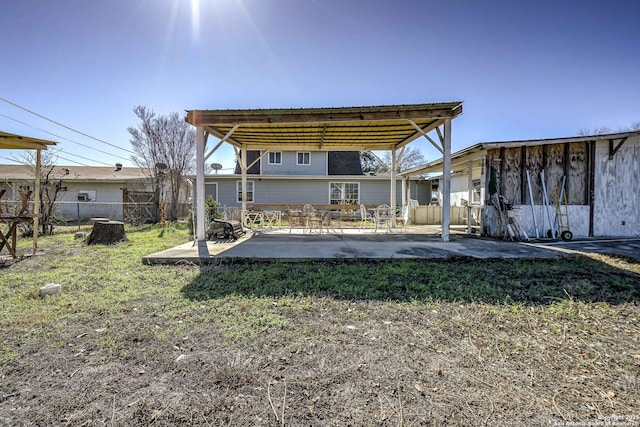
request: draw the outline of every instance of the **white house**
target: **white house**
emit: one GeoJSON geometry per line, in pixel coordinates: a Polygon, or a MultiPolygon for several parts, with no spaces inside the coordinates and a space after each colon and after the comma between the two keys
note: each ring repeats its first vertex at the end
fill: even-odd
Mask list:
{"type": "MultiPolygon", "coordinates": [[[[49,185],[53,191],[55,186],[59,186],[57,215],[63,220],[71,221],[78,220],[85,220],[92,217],[106,217],[123,221],[133,214],[151,218],[154,207],[154,200],[149,173],[144,169],[136,167],[124,167],[118,165],[114,167],[54,166],[46,182],[42,181],[40,185],[49,185]]],[[[33,167],[24,165],[0,165],[0,190],[6,190],[2,203],[9,204],[19,200],[18,190],[27,187],[33,191],[34,179],[33,167]]]]}

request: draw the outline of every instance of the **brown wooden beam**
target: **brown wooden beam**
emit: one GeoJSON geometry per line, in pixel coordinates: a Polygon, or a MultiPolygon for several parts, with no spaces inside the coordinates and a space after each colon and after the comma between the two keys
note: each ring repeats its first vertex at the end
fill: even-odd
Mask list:
{"type": "Polygon", "coordinates": [[[462,108],[460,104],[457,108],[445,107],[428,107],[405,111],[401,109],[377,111],[351,110],[336,111],[328,110],[301,110],[297,112],[286,110],[250,110],[230,111],[194,110],[188,111],[187,122],[195,126],[205,126],[227,124],[251,124],[308,123],[345,122],[360,122],[390,120],[409,120],[454,118],[462,112],[462,108]]]}

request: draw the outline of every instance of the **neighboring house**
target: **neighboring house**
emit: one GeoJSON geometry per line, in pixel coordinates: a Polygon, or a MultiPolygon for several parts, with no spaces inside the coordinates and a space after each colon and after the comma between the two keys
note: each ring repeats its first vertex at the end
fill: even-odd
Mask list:
{"type": "MultiPolygon", "coordinates": [[[[640,130],[610,134],[530,140],[490,142],[479,143],[452,154],[451,205],[473,205],[482,207],[482,232],[494,236],[500,233],[498,211],[490,201],[489,184],[492,168],[497,179],[498,192],[512,204],[520,225],[529,236],[536,236],[535,219],[540,237],[545,237],[555,219],[556,209],[553,198],[553,188],[559,196],[564,176],[569,225],[574,237],[625,237],[640,236],[640,130]],[[540,174],[544,171],[544,182],[550,207],[545,209],[543,199],[543,185],[540,174]],[[527,177],[527,170],[531,184],[529,189],[527,177]]],[[[420,194],[427,194],[432,187],[438,191],[439,177],[430,177],[424,174],[437,173],[442,177],[442,161],[441,159],[403,173],[405,180],[411,175],[420,188],[420,194]]]]}
{"type": "MultiPolygon", "coordinates": [[[[154,195],[148,171],[137,167],[123,167],[118,165],[114,167],[55,166],[49,177],[48,185],[42,181],[42,185],[60,186],[62,190],[58,196],[58,216],[67,221],[84,220],[94,217],[106,217],[123,221],[135,215],[143,219],[152,218],[155,207],[154,195]]],[[[7,189],[2,202],[7,203],[12,200],[19,200],[18,190],[27,187],[33,191],[34,177],[33,167],[22,165],[0,165],[0,190],[7,189]]]]}
{"type": "MultiPolygon", "coordinates": [[[[363,174],[358,151],[270,151],[266,153],[249,150],[247,156],[247,165],[252,165],[247,171],[247,202],[261,204],[317,204],[321,205],[346,203],[372,205],[389,204],[390,196],[390,175],[363,174]]],[[[241,207],[241,168],[236,164],[235,173],[224,175],[206,175],[205,194],[210,195],[222,206],[241,207]]],[[[397,204],[401,206],[401,180],[396,181],[397,204]]]]}

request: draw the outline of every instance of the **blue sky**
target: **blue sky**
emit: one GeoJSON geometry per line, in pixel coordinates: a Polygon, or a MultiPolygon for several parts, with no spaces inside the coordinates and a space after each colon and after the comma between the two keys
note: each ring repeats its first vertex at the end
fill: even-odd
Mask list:
{"type": "MultiPolygon", "coordinates": [[[[131,163],[128,127],[138,125],[132,107],[143,104],[159,114],[197,109],[331,107],[464,101],[464,114],[453,121],[453,151],[484,141],[574,136],[580,129],[606,126],[617,131],[640,119],[640,3],[635,0],[529,1],[333,0],[36,0],[4,1],[0,7],[0,97],[112,145],[72,132],[0,100],[0,130],[59,141],[63,157],[88,165],[131,163]],[[66,139],[101,150],[91,150],[66,139]]],[[[231,150],[227,148],[209,159],[232,167],[231,150]]],[[[415,142],[429,161],[438,157],[428,141],[415,142]]],[[[0,153],[0,162],[8,163],[8,153],[0,153]]],[[[61,158],[59,164],[76,164],[61,158]]]]}

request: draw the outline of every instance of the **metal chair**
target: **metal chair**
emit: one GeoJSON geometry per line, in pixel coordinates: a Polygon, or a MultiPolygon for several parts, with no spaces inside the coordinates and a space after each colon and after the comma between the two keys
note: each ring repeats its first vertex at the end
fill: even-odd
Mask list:
{"type": "Polygon", "coordinates": [[[314,227],[317,227],[320,233],[322,233],[322,216],[311,204],[306,204],[303,208],[303,212],[306,228],[311,233],[314,227]]]}
{"type": "Polygon", "coordinates": [[[365,230],[367,223],[371,223],[373,226],[374,219],[372,214],[368,212],[364,204],[360,204],[360,228],[365,230]]]}
{"type": "Polygon", "coordinates": [[[374,216],[375,230],[377,233],[379,225],[386,227],[388,232],[392,231],[391,230],[391,222],[393,218],[390,206],[385,204],[377,206],[374,216]]]}

